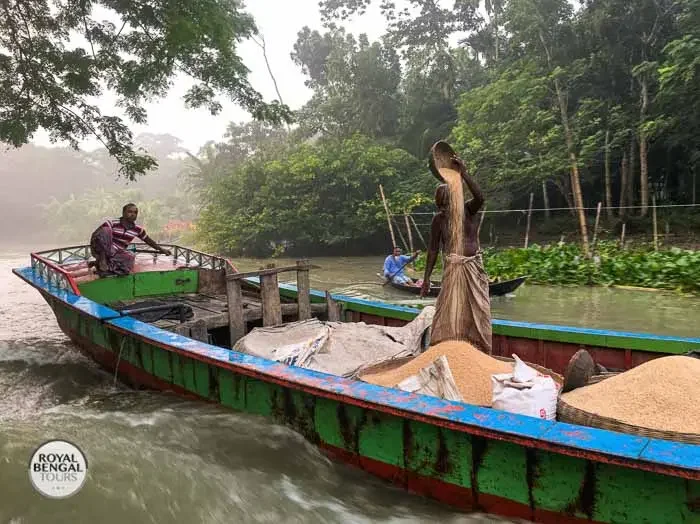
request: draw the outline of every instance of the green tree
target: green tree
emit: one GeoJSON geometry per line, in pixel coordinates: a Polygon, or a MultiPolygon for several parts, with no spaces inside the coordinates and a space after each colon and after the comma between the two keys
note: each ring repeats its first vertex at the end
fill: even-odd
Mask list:
{"type": "Polygon", "coordinates": [[[0,139],[17,147],[28,142],[37,130],[42,128],[48,131],[52,140],[66,140],[75,148],[80,140],[91,135],[96,136],[121,166],[121,173],[130,180],[156,166],[155,158],[136,150],[128,125],[118,116],[102,114],[90,99],[101,95],[107,87],[117,93],[119,105],[132,122],[146,122],[145,101],[166,95],[177,72],[183,72],[197,81],[184,96],[187,107],[207,107],[213,115],[222,110],[217,91],[240,104],[257,119],[277,122],[290,119],[290,110],[275,102],[268,105],[246,80],[248,70],[237,54],[236,47],[240,41],[256,33],[254,20],[243,11],[240,0],[156,0],[146,3],[129,0],[68,0],[64,2],[53,0],[20,1],[9,0],[2,3],[0,29],[0,139]],[[97,13],[106,10],[110,20],[100,20],[97,13]],[[79,35],[79,44],[70,38],[79,35]]]}
{"type": "Polygon", "coordinates": [[[371,238],[384,229],[386,218],[377,186],[383,185],[396,211],[425,203],[434,182],[418,161],[404,150],[378,144],[367,136],[355,135],[344,139],[325,139],[313,145],[299,145],[275,158],[254,157],[215,184],[212,202],[204,209],[197,227],[210,248],[238,254],[266,255],[291,243],[300,248],[318,246],[332,247],[371,238]]]}
{"type": "Polygon", "coordinates": [[[337,137],[348,136],[356,132],[373,137],[393,137],[397,134],[400,102],[399,89],[401,71],[398,56],[391,47],[378,42],[370,43],[366,35],[362,34],[357,39],[340,28],[333,28],[323,35],[306,27],[300,31],[291,56],[308,77],[306,85],[315,91],[312,98],[299,113],[299,117],[308,137],[318,133],[337,137]]]}

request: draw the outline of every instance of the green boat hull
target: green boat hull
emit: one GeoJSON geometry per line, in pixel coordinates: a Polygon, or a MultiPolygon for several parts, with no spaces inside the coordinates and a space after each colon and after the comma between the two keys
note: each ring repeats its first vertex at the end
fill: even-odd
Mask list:
{"type": "MultiPolygon", "coordinates": [[[[80,296],[51,284],[36,269],[24,268],[14,272],[40,291],[52,308],[62,330],[82,352],[132,386],[167,391],[191,398],[213,402],[234,410],[264,416],[290,426],[333,457],[421,495],[428,496],[455,507],[541,522],[659,523],[700,523],[700,447],[527,418],[410,394],[291,367],[242,354],[182,337],[118,314],[84,295],[111,301],[116,293],[146,295],[183,292],[183,287],[196,286],[197,271],[152,272],[128,277],[122,282],[97,281],[80,296]],[[190,280],[183,285],[183,272],[190,280]]],[[[356,301],[344,302],[346,319],[377,317],[384,324],[400,323],[411,319],[411,310],[356,301]]],[[[696,343],[691,339],[668,347],[677,350],[696,343]]],[[[281,295],[294,294],[294,288],[281,286],[281,295]]],[[[616,348],[623,353],[635,348],[616,348]]]]}

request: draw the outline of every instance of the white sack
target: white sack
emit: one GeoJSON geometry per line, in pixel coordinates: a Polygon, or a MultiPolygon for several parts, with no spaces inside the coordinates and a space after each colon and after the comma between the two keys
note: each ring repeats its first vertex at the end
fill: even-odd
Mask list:
{"type": "Polygon", "coordinates": [[[512,373],[498,374],[492,375],[492,408],[500,410],[553,421],[556,417],[557,400],[559,387],[552,377],[541,374],[524,363],[514,353],[515,365],[512,373]]]}

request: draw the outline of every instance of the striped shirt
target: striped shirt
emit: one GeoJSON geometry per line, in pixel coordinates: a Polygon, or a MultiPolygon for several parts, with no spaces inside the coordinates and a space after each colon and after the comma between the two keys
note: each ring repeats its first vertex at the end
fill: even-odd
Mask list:
{"type": "Polygon", "coordinates": [[[113,247],[117,249],[125,250],[129,244],[131,244],[136,237],[143,241],[147,236],[146,230],[142,227],[135,224],[128,228],[123,225],[120,219],[115,219],[111,220],[106,220],[102,225],[111,230],[113,247]]]}

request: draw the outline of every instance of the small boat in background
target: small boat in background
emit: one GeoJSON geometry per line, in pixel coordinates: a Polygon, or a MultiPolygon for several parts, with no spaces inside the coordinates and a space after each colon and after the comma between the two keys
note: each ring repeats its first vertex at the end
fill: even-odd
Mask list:
{"type": "MultiPolygon", "coordinates": [[[[528,276],[522,276],[517,278],[505,281],[495,282],[491,282],[489,285],[489,292],[490,296],[502,296],[513,292],[524,283],[528,276]]],[[[420,286],[417,284],[418,280],[412,278],[414,285],[407,285],[392,281],[390,284],[393,288],[411,293],[417,295],[420,293],[420,286]]],[[[441,288],[441,282],[437,281],[431,281],[431,288],[428,296],[432,297],[436,297],[439,295],[441,288]]]]}

